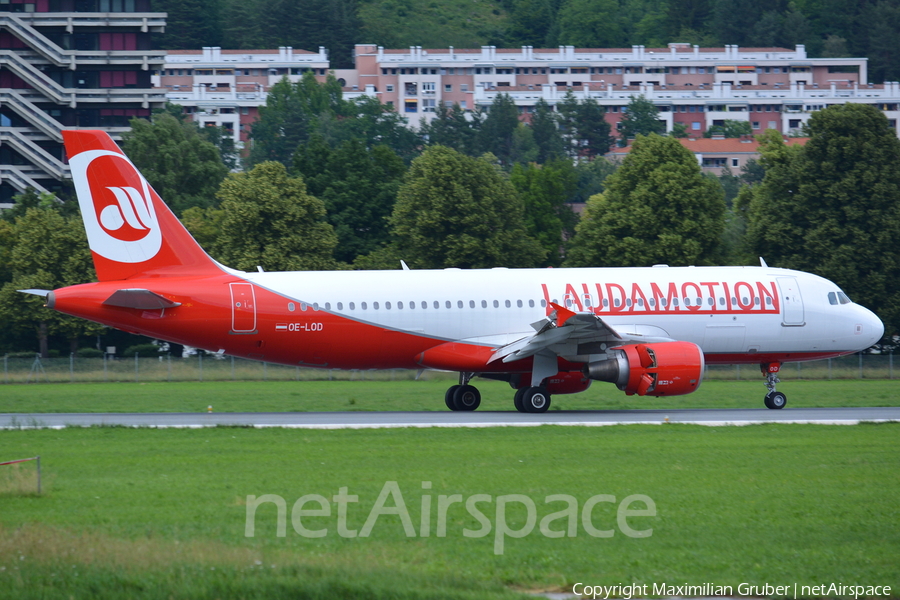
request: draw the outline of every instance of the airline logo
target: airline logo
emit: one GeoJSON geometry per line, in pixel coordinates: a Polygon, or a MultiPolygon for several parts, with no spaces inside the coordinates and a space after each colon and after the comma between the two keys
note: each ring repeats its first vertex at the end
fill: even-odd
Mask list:
{"type": "Polygon", "coordinates": [[[124,155],[108,150],[89,150],[81,153],[69,160],[91,250],[107,259],[124,263],[138,263],[152,259],[161,248],[162,237],[154,205],[155,194],[131,162],[124,155]]]}
{"type": "Polygon", "coordinates": [[[780,310],[778,290],[774,281],[740,281],[736,282],[718,281],[677,282],[640,284],[636,282],[626,284],[614,283],[566,284],[558,297],[546,284],[541,284],[548,314],[552,311],[551,302],[559,304],[576,311],[588,311],[598,314],[659,314],[693,313],[708,314],[727,313],[731,314],[750,313],[779,314],[780,310]]]}

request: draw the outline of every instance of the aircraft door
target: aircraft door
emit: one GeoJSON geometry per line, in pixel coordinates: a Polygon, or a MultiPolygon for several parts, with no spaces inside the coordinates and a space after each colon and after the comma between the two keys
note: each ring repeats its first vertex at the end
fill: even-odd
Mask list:
{"type": "Polygon", "coordinates": [[[256,307],[255,294],[252,283],[230,283],[232,326],[232,333],[251,333],[256,331],[256,307]]]}
{"type": "Polygon", "coordinates": [[[801,326],[805,325],[804,314],[804,309],[802,297],[797,280],[793,277],[778,277],[777,280],[781,294],[783,325],[788,326],[801,326]]]}

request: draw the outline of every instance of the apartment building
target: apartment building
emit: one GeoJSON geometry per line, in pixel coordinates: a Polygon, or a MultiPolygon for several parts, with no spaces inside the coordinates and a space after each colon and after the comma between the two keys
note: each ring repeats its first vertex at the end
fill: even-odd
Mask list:
{"type": "Polygon", "coordinates": [[[152,109],[164,105],[165,93],[152,87],[150,72],[165,64],[165,52],[151,50],[151,32],[164,31],[165,13],[151,13],[150,0],[2,0],[0,4],[0,168],[0,207],[8,207],[12,197],[28,188],[54,192],[68,176],[60,130],[65,127],[93,127],[107,130],[115,137],[128,129],[128,121],[134,117],[148,117],[152,109]]]}
{"type": "MultiPolygon", "coordinates": [[[[733,175],[740,175],[743,168],[750,160],[759,158],[759,142],[751,135],[745,135],[738,138],[725,138],[717,135],[711,138],[680,138],[679,142],[694,154],[701,169],[714,175],[721,176],[726,170],[733,175]]],[[[607,156],[612,159],[620,161],[632,150],[630,145],[625,147],[612,149],[607,156]]],[[[786,145],[805,145],[809,138],[797,137],[783,137],[786,145]]]]}
{"type": "Polygon", "coordinates": [[[224,50],[218,47],[206,47],[200,50],[185,50],[169,51],[165,66],[152,74],[154,85],[165,90],[168,101],[180,105],[202,126],[223,127],[230,132],[237,147],[242,148],[249,138],[250,125],[256,120],[259,107],[265,104],[268,89],[284,77],[295,82],[310,70],[319,81],[324,81],[330,69],[327,51],[324,47],[315,52],[283,47],[274,50],[224,50]]]}
{"type": "MultiPolygon", "coordinates": [[[[683,124],[691,137],[701,137],[708,129],[727,120],[747,121],[755,133],[771,128],[786,134],[798,131],[814,112],[834,103],[861,102],[879,106],[897,130],[900,119],[900,83],[868,84],[866,58],[809,58],[802,44],[793,48],[707,48],[675,43],[666,48],[584,49],[564,45],[556,49],[500,49],[488,45],[477,49],[387,49],[369,44],[355,45],[356,69],[334,72],[344,86],[345,97],[369,94],[397,110],[413,128],[434,118],[438,106],[458,104],[466,110],[488,110],[497,94],[508,94],[519,108],[525,122],[541,98],[554,107],[570,90],[578,99],[591,98],[606,108],[608,122],[617,127],[631,98],[641,94],[656,105],[669,131],[677,123],[683,124]]],[[[321,80],[330,69],[326,48],[314,53],[292,49],[231,51],[208,47],[200,51],[172,51],[155,81],[167,91],[168,100],[181,104],[202,124],[223,125],[234,131],[235,141],[243,141],[270,86],[284,75],[294,79],[310,68],[321,80]]]]}

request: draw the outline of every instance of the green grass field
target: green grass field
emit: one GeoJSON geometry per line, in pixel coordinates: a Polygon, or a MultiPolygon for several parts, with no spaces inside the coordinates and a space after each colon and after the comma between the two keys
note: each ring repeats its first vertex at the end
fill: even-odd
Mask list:
{"type": "MultiPolygon", "coordinates": [[[[771,425],[715,428],[682,425],[465,429],[312,431],[236,428],[169,430],[114,428],[0,431],[0,458],[42,455],[45,492],[41,497],[27,491],[30,463],[0,477],[0,598],[505,598],[523,590],[568,589],[573,583],[799,583],[803,586],[838,581],[900,588],[900,451],[900,423],[856,426],[771,425]],[[302,495],[317,494],[329,500],[343,487],[359,501],[348,505],[346,527],[361,530],[379,494],[393,480],[410,515],[414,536],[407,536],[400,516],[385,513],[376,520],[369,537],[338,536],[337,504],[331,503],[331,516],[301,516],[304,527],[328,530],[322,538],[303,537],[292,527],[291,508],[302,495]],[[459,502],[446,509],[446,536],[437,537],[439,495],[469,498],[482,493],[492,498],[478,505],[493,528],[485,537],[465,537],[463,529],[479,530],[479,521],[459,502]],[[540,532],[539,521],[567,505],[544,500],[552,494],[569,494],[577,504],[574,537],[549,538],[540,532]],[[656,516],[628,516],[626,526],[653,533],[643,539],[626,536],[617,516],[617,504],[632,493],[648,496],[655,504],[656,516]],[[517,531],[527,525],[525,504],[511,502],[504,517],[497,516],[498,496],[520,494],[534,501],[536,524],[526,537],[501,536],[503,554],[496,553],[498,523],[517,531]],[[286,502],[286,534],[279,538],[275,504],[257,508],[254,537],[245,537],[248,496],[279,495],[286,502]],[[588,535],[581,512],[586,501],[601,493],[616,499],[595,505],[588,524],[613,533],[607,538],[588,535]],[[430,497],[429,536],[422,536],[422,496],[430,497]]],[[[571,522],[561,517],[549,529],[564,532],[571,522]]],[[[382,506],[397,506],[391,497],[382,506]]]]}
{"type": "MultiPolygon", "coordinates": [[[[444,391],[455,381],[450,377],[433,377],[423,381],[276,381],[113,383],[15,384],[0,386],[0,413],[51,412],[205,412],[210,405],[217,412],[256,412],[386,410],[445,411],[444,391]]],[[[762,408],[765,388],[761,381],[713,381],[704,381],[698,391],[690,395],[668,398],[628,397],[610,384],[595,383],[585,393],[554,396],[551,410],[599,410],[709,408],[762,408]]],[[[788,395],[788,407],[869,406],[900,406],[900,383],[888,380],[783,381],[778,388],[788,395]]],[[[512,411],[512,389],[504,382],[473,380],[482,392],[481,410],[512,411]]]]}

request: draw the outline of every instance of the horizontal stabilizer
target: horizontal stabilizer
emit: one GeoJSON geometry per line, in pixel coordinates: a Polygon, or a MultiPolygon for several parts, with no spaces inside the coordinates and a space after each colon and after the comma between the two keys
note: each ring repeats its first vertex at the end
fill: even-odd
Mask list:
{"type": "Polygon", "coordinates": [[[103,302],[104,305],[146,310],[173,308],[181,305],[180,303],[171,301],[147,289],[122,289],[115,292],[103,302]]]}
{"type": "Polygon", "coordinates": [[[50,293],[50,290],[36,289],[26,289],[22,290],[17,290],[18,292],[30,294],[45,297],[50,293]]]}

